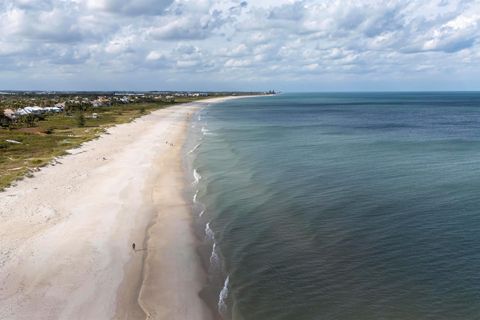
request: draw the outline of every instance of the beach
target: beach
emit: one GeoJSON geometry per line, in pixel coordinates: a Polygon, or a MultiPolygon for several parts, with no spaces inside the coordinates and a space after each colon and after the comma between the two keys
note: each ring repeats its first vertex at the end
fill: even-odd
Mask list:
{"type": "Polygon", "coordinates": [[[0,195],[0,319],[210,319],[213,315],[198,295],[206,279],[196,252],[196,240],[191,228],[190,203],[184,199],[185,173],[182,164],[182,148],[191,116],[201,107],[228,98],[218,98],[176,106],[155,111],[130,123],[112,127],[98,139],[88,142],[36,173],[34,177],[24,179],[0,195]]]}

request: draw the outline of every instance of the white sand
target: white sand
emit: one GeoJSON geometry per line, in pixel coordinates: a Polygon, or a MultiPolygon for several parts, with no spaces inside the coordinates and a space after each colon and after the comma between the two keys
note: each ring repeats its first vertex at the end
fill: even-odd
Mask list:
{"type": "Polygon", "coordinates": [[[195,252],[195,240],[191,231],[189,207],[182,197],[184,179],[181,164],[181,147],[185,137],[189,115],[206,102],[199,102],[156,111],[133,122],[111,128],[107,134],[72,151],[70,155],[58,160],[62,163],[44,168],[31,179],[26,179],[0,195],[0,319],[162,319],[208,319],[212,315],[198,296],[204,277],[195,252]],[[136,242],[137,252],[132,251],[131,243],[136,242]],[[166,145],[165,140],[175,146],[166,145]]]}

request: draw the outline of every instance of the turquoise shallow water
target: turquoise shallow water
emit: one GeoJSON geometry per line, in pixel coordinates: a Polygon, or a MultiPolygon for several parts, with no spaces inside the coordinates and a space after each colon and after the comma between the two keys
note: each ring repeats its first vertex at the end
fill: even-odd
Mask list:
{"type": "Polygon", "coordinates": [[[480,93],[334,93],[328,94],[289,94],[236,100],[209,106],[200,112],[192,130],[192,159],[198,181],[195,185],[195,214],[210,281],[203,294],[213,302],[225,319],[469,319],[480,319],[480,93]]]}

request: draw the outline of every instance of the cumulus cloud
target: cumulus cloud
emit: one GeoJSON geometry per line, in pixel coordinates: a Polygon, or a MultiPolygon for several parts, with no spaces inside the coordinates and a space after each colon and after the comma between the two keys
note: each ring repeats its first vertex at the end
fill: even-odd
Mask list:
{"type": "Polygon", "coordinates": [[[99,10],[112,13],[117,13],[128,15],[158,15],[163,13],[173,2],[173,0],[87,0],[87,8],[94,10],[99,10]]]}
{"type": "Polygon", "coordinates": [[[473,46],[478,35],[478,24],[480,15],[468,16],[461,15],[451,20],[437,28],[431,30],[424,42],[422,48],[424,50],[454,52],[473,46]]]}
{"type": "MultiPolygon", "coordinates": [[[[400,78],[414,74],[436,77],[443,74],[448,78],[452,71],[472,77],[479,75],[480,2],[470,0],[434,0],[430,1],[376,0],[266,0],[259,2],[236,0],[5,0],[0,3],[0,70],[14,70],[31,78],[53,70],[52,74],[79,74],[86,70],[95,70],[107,78],[110,74],[128,80],[134,72],[148,79],[157,79],[159,74],[180,85],[187,81],[204,85],[207,78],[212,83],[224,83],[232,78],[241,79],[250,84],[271,81],[278,83],[326,81],[333,78],[352,82],[359,77],[363,79],[400,78]]],[[[0,86],[8,83],[0,74],[0,86]]]]}

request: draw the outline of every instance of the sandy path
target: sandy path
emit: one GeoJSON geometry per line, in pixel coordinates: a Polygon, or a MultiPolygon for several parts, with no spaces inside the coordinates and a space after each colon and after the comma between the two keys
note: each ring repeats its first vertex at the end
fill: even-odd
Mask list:
{"type": "Polygon", "coordinates": [[[156,111],[131,123],[108,129],[109,134],[88,143],[60,160],[62,164],[45,168],[32,179],[26,179],[0,196],[0,319],[145,319],[145,312],[153,319],[205,319],[209,317],[208,311],[197,294],[204,278],[197,260],[190,225],[188,206],[182,198],[183,176],[181,165],[181,145],[185,137],[189,115],[206,101],[156,111]],[[141,249],[148,244],[148,250],[132,251],[132,241],[141,249]],[[174,142],[173,147],[164,142],[174,142]],[[144,238],[148,229],[149,239],[144,238]]]}

